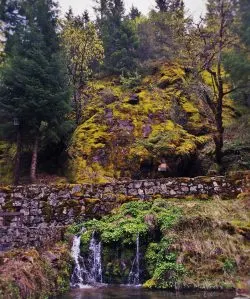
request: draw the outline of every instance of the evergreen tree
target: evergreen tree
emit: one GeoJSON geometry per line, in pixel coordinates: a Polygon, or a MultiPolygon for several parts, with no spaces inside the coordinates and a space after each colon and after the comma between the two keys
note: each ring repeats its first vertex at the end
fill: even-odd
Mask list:
{"type": "Polygon", "coordinates": [[[183,41],[185,36],[188,35],[186,30],[189,19],[184,18],[184,10],[183,1],[169,1],[157,2],[163,8],[159,11],[152,10],[149,14],[149,18],[142,18],[137,22],[138,26],[137,27],[139,39],[139,47],[138,54],[140,60],[145,61],[153,59],[163,59],[172,60],[176,58],[180,58],[183,52],[183,41]]]}
{"type": "Polygon", "coordinates": [[[141,13],[133,4],[130,10],[129,17],[130,19],[134,20],[142,15],[141,14],[141,13]]]}
{"type": "Polygon", "coordinates": [[[249,0],[239,0],[239,8],[240,26],[240,32],[239,32],[241,39],[245,45],[250,46],[250,4],[249,0]]]}
{"type": "Polygon", "coordinates": [[[98,22],[100,26],[101,24],[101,22],[105,20],[103,19],[106,19],[108,14],[108,6],[109,0],[94,0],[94,1],[96,4],[93,8],[96,14],[97,19],[97,23],[98,22]]]}
{"type": "Polygon", "coordinates": [[[236,33],[240,42],[236,43],[232,49],[223,54],[223,63],[226,71],[230,74],[230,78],[232,82],[232,85],[236,87],[233,96],[235,99],[240,100],[245,104],[250,105],[250,66],[249,50],[250,42],[250,2],[245,0],[239,0],[237,7],[235,4],[235,9],[234,14],[237,16],[238,20],[235,27],[232,29],[234,33],[236,33]]]}
{"type": "Polygon", "coordinates": [[[166,12],[168,9],[168,0],[156,0],[156,8],[159,9],[160,12],[166,12]]]}
{"type": "Polygon", "coordinates": [[[90,20],[89,14],[87,10],[85,10],[83,14],[83,18],[84,24],[86,24],[91,21],[90,20]]]}
{"type": "MultiPolygon", "coordinates": [[[[47,137],[51,137],[55,142],[59,141],[61,126],[64,122],[65,115],[69,110],[69,96],[66,73],[64,68],[59,50],[58,38],[56,32],[56,19],[57,19],[54,2],[50,1],[37,0],[34,2],[29,0],[22,3],[22,8],[25,21],[17,26],[14,32],[12,44],[9,49],[7,58],[1,74],[0,101],[1,112],[5,114],[5,118],[9,121],[18,120],[18,135],[17,156],[20,156],[21,143],[25,142],[32,147],[32,158],[30,170],[30,175],[31,181],[35,181],[36,177],[38,151],[40,142],[47,137]]],[[[18,182],[18,173],[14,181],[18,182]]]]}
{"type": "Polygon", "coordinates": [[[97,18],[103,42],[104,48],[104,66],[105,70],[111,73],[121,74],[121,73],[133,70],[136,66],[136,50],[138,46],[138,39],[135,28],[131,21],[125,18],[125,9],[123,0],[110,0],[108,1],[99,1],[99,6],[95,9],[97,13],[97,18]]]}
{"type": "Polygon", "coordinates": [[[177,12],[184,12],[184,4],[183,0],[156,0],[156,8],[161,12],[168,12],[172,13],[177,12]]]}

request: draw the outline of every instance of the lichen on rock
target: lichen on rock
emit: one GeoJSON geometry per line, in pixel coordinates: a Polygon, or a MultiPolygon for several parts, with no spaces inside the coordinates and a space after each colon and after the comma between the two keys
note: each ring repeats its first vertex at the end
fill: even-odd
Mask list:
{"type": "Polygon", "coordinates": [[[87,99],[83,114],[83,120],[74,133],[68,151],[69,156],[68,169],[68,176],[72,182],[96,183],[109,182],[119,178],[158,177],[157,168],[163,159],[168,165],[168,175],[187,175],[190,161],[195,159],[198,149],[211,140],[210,134],[214,129],[210,117],[205,117],[207,108],[202,99],[191,93],[186,93],[186,88],[188,77],[183,67],[177,64],[166,63],[161,65],[154,74],[144,77],[140,84],[132,89],[125,89],[116,78],[106,78],[88,83],[85,93],[87,99]],[[136,97],[136,102],[131,103],[131,97],[136,97]]]}

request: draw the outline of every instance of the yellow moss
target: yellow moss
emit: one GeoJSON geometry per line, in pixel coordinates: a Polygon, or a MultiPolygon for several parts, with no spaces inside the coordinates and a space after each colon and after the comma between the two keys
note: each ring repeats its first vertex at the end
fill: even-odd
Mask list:
{"type": "Polygon", "coordinates": [[[90,204],[94,204],[101,201],[100,199],[96,198],[86,198],[85,201],[85,203],[90,204]]]}
{"type": "Polygon", "coordinates": [[[183,69],[180,65],[176,64],[170,64],[166,63],[161,66],[159,72],[153,76],[151,76],[144,78],[143,83],[144,85],[157,84],[167,80],[170,83],[168,84],[173,84],[175,81],[179,79],[184,80],[185,71],[183,69]]]}
{"type": "Polygon", "coordinates": [[[184,110],[188,113],[199,113],[198,109],[194,105],[192,102],[184,102],[182,106],[184,110]]]}
{"type": "Polygon", "coordinates": [[[140,165],[143,161],[157,158],[161,155],[185,156],[194,153],[199,145],[208,141],[208,136],[195,136],[191,134],[181,126],[176,124],[171,116],[173,105],[173,99],[177,99],[178,104],[188,116],[188,126],[193,129],[209,125],[200,117],[199,108],[199,101],[186,98],[179,84],[185,81],[185,72],[179,64],[163,64],[155,75],[144,78],[141,85],[136,89],[139,100],[138,104],[132,105],[128,102],[135,91],[124,90],[115,77],[109,77],[89,83],[87,90],[89,100],[83,112],[83,122],[74,132],[68,152],[71,158],[68,171],[71,182],[88,183],[97,183],[111,182],[114,178],[125,177],[131,177],[131,173],[137,173],[140,169],[140,165]],[[102,97],[105,90],[117,98],[108,104],[102,97]],[[156,88],[161,79],[168,79],[171,84],[166,89],[156,88]],[[178,85],[174,83],[178,79],[178,85]]]}
{"type": "MultiPolygon", "coordinates": [[[[225,127],[230,126],[233,122],[235,118],[235,105],[229,95],[226,95],[223,100],[223,124],[225,127]]],[[[204,71],[202,74],[203,79],[206,84],[208,84],[212,89],[213,87],[213,81],[212,76],[208,71],[204,71]]],[[[231,88],[229,84],[224,84],[224,90],[225,92],[229,90],[231,88]]],[[[226,74],[223,70],[222,72],[222,76],[226,76],[226,74]]]]}
{"type": "Polygon", "coordinates": [[[144,288],[156,288],[157,287],[157,283],[154,279],[150,279],[146,281],[143,285],[144,288]]]}
{"type": "Polygon", "coordinates": [[[231,221],[232,225],[237,227],[241,229],[245,229],[250,230],[250,221],[232,220],[234,221],[231,221]]]}
{"type": "MultiPolygon", "coordinates": [[[[99,149],[103,148],[109,138],[109,133],[107,133],[107,126],[105,125],[97,125],[95,121],[95,115],[88,120],[77,128],[73,136],[72,141],[72,148],[76,151],[82,152],[86,154],[87,155],[91,154],[92,150],[99,149]]],[[[68,152],[71,154],[71,151],[68,152]]]]}

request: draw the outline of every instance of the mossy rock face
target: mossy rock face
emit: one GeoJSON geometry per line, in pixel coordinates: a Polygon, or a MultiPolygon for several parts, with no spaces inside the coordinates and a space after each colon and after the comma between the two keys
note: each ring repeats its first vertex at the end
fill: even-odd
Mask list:
{"type": "Polygon", "coordinates": [[[121,178],[132,178],[155,177],[162,176],[157,170],[163,160],[167,165],[167,170],[163,175],[170,176],[189,175],[190,165],[196,157],[197,151],[210,140],[210,134],[214,129],[210,117],[205,117],[208,109],[202,100],[192,93],[186,94],[187,76],[183,67],[177,64],[164,64],[152,75],[146,76],[137,88],[126,90],[116,78],[108,78],[97,81],[90,82],[85,93],[89,100],[83,112],[83,122],[75,129],[68,151],[69,156],[68,169],[68,177],[72,182],[89,183],[100,183],[109,182],[121,178]],[[132,96],[139,100],[135,104],[129,103],[132,96]]]}
{"type": "Polygon", "coordinates": [[[110,246],[104,245],[102,250],[103,254],[102,253],[103,261],[103,278],[105,282],[112,284],[127,284],[129,275],[135,255],[135,248],[132,247],[128,248],[120,248],[117,246],[110,246]]]}

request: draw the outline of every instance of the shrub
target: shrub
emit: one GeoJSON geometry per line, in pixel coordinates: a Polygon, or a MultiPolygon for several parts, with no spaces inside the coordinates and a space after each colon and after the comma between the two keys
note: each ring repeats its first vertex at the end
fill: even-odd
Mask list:
{"type": "Polygon", "coordinates": [[[132,89],[136,87],[141,84],[141,79],[142,79],[140,74],[137,71],[133,73],[128,73],[126,77],[123,73],[120,77],[120,81],[124,89],[132,89]]]}

